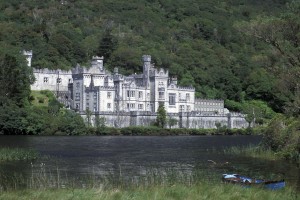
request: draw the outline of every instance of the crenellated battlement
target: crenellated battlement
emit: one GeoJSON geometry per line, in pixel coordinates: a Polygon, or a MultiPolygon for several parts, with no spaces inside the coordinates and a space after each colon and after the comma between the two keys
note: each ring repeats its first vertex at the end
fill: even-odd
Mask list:
{"type": "Polygon", "coordinates": [[[24,50],[23,49],[22,54],[25,56],[31,56],[32,58],[33,55],[33,51],[31,50],[28,51],[24,50]]]}
{"type": "Polygon", "coordinates": [[[113,90],[116,88],[113,86],[100,86],[98,87],[102,90],[113,90]]]}
{"type": "Polygon", "coordinates": [[[143,55],[142,57],[142,61],[145,62],[149,62],[150,64],[151,60],[151,55],[143,55]]]}
{"type": "Polygon", "coordinates": [[[150,72],[150,77],[154,77],[152,76],[159,77],[168,77],[169,73],[170,72],[166,69],[160,68],[161,69],[153,68],[150,72]]]}
{"type": "Polygon", "coordinates": [[[46,74],[63,74],[70,75],[72,74],[72,70],[66,70],[68,71],[59,69],[55,70],[49,69],[48,68],[40,69],[33,68],[33,73],[46,74]]]}
{"type": "Polygon", "coordinates": [[[195,101],[195,103],[205,102],[216,103],[224,103],[224,100],[220,99],[206,99],[196,98],[195,101]]]}
{"type": "Polygon", "coordinates": [[[99,57],[100,56],[94,56],[93,55],[92,60],[104,60],[104,57],[103,56],[99,57]]]}
{"type": "Polygon", "coordinates": [[[184,90],[195,91],[195,88],[191,86],[190,87],[186,87],[178,86],[179,91],[180,90],[184,90]]]}

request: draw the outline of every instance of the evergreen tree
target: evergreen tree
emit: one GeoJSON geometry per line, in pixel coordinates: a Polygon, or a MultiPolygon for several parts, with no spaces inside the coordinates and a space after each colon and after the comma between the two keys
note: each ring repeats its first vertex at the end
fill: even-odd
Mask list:
{"type": "Polygon", "coordinates": [[[0,106],[3,106],[5,104],[15,104],[20,107],[24,107],[24,106],[28,105],[29,101],[30,91],[30,86],[34,80],[33,76],[32,71],[27,65],[23,56],[18,53],[17,54],[0,52],[0,83],[1,87],[0,88],[0,106]]]}
{"type": "Polygon", "coordinates": [[[111,31],[106,31],[102,39],[101,40],[96,54],[99,56],[104,56],[104,57],[108,62],[110,58],[112,53],[116,50],[118,43],[117,39],[111,34],[111,31]]]}
{"type": "Polygon", "coordinates": [[[156,121],[157,125],[158,126],[162,128],[164,128],[165,127],[167,118],[166,117],[166,112],[165,108],[163,104],[160,104],[158,109],[157,112],[157,117],[156,121]]]}

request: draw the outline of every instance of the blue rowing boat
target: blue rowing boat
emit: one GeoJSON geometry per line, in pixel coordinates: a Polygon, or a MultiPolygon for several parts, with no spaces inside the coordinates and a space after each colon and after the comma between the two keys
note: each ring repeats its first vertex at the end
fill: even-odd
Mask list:
{"type": "Polygon", "coordinates": [[[285,182],[284,180],[274,181],[270,180],[258,179],[248,177],[237,174],[223,174],[223,176],[222,178],[223,182],[237,184],[241,185],[245,187],[259,186],[268,189],[273,190],[277,190],[282,188],[285,187],[285,182]]]}

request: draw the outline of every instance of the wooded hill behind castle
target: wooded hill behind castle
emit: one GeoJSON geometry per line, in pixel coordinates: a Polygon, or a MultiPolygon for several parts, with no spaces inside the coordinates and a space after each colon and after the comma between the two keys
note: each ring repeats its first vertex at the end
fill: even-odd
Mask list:
{"type": "MultiPolygon", "coordinates": [[[[167,68],[171,76],[178,76],[179,85],[184,86],[194,85],[197,98],[228,99],[225,103],[230,110],[242,110],[246,112],[251,108],[235,102],[243,102],[251,100],[263,100],[276,111],[295,114],[299,113],[299,88],[297,84],[299,79],[299,30],[299,1],[279,0],[268,1],[248,0],[234,0],[228,1],[206,0],[199,1],[193,0],[182,1],[140,0],[133,1],[109,0],[100,1],[66,0],[38,1],[34,0],[5,0],[0,2],[0,40],[2,51],[16,47],[27,50],[33,50],[34,56],[32,63],[33,68],[69,69],[77,63],[86,64],[93,55],[104,56],[107,66],[112,72],[114,67],[119,67],[121,73],[127,75],[140,70],[140,57],[145,54],[150,54],[156,66],[167,68]]],[[[263,107],[263,102],[254,102],[253,106],[263,107]]]]}

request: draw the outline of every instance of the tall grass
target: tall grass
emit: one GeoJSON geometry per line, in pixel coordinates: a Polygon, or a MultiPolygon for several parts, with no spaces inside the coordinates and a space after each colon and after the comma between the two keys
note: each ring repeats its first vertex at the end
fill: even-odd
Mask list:
{"type": "Polygon", "coordinates": [[[138,187],[130,189],[117,188],[105,189],[103,187],[84,189],[74,189],[38,190],[7,191],[0,194],[0,199],[10,200],[15,199],[23,200],[40,199],[50,200],[54,199],[58,199],[62,200],[66,199],[83,200],[128,200],[132,199],[145,200],[198,200],[204,200],[209,199],[213,200],[217,199],[228,200],[250,199],[261,200],[269,199],[276,200],[295,200],[299,197],[296,193],[289,189],[275,192],[253,188],[247,189],[232,185],[218,183],[220,184],[213,185],[203,182],[201,183],[190,186],[179,184],[168,186],[159,186],[155,185],[146,188],[142,187],[138,187]]]}
{"type": "Polygon", "coordinates": [[[264,148],[260,146],[256,146],[250,145],[249,146],[245,146],[241,147],[237,146],[230,147],[226,149],[224,149],[224,153],[227,154],[237,155],[242,156],[246,156],[256,158],[260,158],[264,159],[271,160],[279,159],[280,157],[275,152],[270,149],[264,148]]]}
{"type": "Polygon", "coordinates": [[[32,149],[14,148],[0,148],[0,161],[9,161],[26,160],[32,160],[37,159],[38,155],[38,152],[32,149]]]}
{"type": "Polygon", "coordinates": [[[6,176],[2,174],[0,178],[0,200],[19,199],[23,200],[40,199],[90,199],[88,200],[99,199],[111,200],[120,199],[140,199],[144,200],[151,199],[172,199],[176,200],[189,199],[246,199],[288,199],[297,199],[297,194],[291,189],[287,188],[276,192],[255,188],[247,189],[234,185],[222,183],[218,174],[203,170],[181,170],[154,168],[145,171],[144,174],[138,177],[130,176],[125,176],[121,170],[116,174],[111,174],[99,176],[95,174],[75,178],[71,178],[63,171],[59,169],[52,171],[48,171],[46,165],[42,163],[36,166],[32,165],[32,169],[39,168],[38,172],[33,170],[28,176],[13,175],[15,176],[6,176]]]}
{"type": "Polygon", "coordinates": [[[210,180],[211,183],[219,182],[220,178],[217,174],[208,171],[200,170],[177,170],[169,168],[150,168],[145,170],[142,174],[133,176],[124,174],[123,173],[120,168],[120,173],[114,173],[102,175],[95,173],[88,175],[71,176],[66,172],[57,168],[56,170],[49,170],[42,162],[41,164],[31,164],[31,173],[23,175],[19,174],[9,175],[0,172],[0,191],[27,189],[47,189],[82,188],[96,188],[101,187],[106,188],[130,188],[155,186],[167,186],[177,184],[181,184],[191,186],[198,183],[203,180],[210,180]]]}

